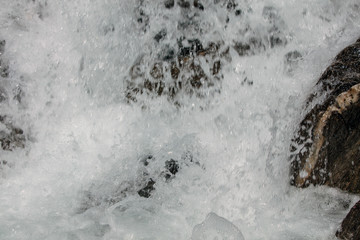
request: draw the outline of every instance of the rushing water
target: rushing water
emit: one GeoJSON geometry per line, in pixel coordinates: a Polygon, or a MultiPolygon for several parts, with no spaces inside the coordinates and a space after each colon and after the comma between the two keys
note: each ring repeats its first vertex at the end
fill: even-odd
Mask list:
{"type": "Polygon", "coordinates": [[[228,10],[226,1],[202,1],[204,11],[194,9],[184,10],[177,6],[166,10],[164,1],[106,0],[53,1],[41,0],[0,0],[0,40],[6,40],[5,52],[0,56],[9,67],[9,77],[0,77],[1,90],[8,98],[0,103],[1,114],[11,117],[16,125],[24,130],[26,137],[25,147],[7,151],[0,150],[0,159],[8,163],[0,165],[0,239],[205,239],[218,234],[219,239],[277,239],[331,239],[343,218],[358,198],[327,187],[310,187],[306,189],[295,189],[289,185],[289,141],[304,112],[302,107],[316,80],[339,50],[360,37],[360,6],[358,0],[334,1],[290,0],[240,1],[234,10],[228,10]],[[180,108],[166,97],[139,96],[140,101],[128,103],[123,95],[130,67],[140,55],[153,56],[160,47],[152,38],[163,28],[167,29],[166,43],[172,45],[182,34],[192,38],[201,32],[202,41],[220,40],[226,46],[245,38],[244,32],[247,27],[266,44],[247,56],[239,56],[234,49],[230,50],[231,60],[222,67],[223,78],[216,93],[200,98],[183,94],[180,108]],[[163,177],[164,165],[170,158],[179,161],[179,172],[167,182],[163,177]],[[149,198],[140,197],[137,192],[151,176],[156,182],[149,198]],[[290,51],[298,51],[303,57],[289,70],[283,58],[290,51]],[[282,40],[276,47],[265,40],[275,26],[282,40]],[[191,14],[195,23],[183,28],[176,25],[191,14]],[[234,14],[240,8],[242,14],[234,14]],[[145,167],[144,161],[152,161],[145,167]]]}

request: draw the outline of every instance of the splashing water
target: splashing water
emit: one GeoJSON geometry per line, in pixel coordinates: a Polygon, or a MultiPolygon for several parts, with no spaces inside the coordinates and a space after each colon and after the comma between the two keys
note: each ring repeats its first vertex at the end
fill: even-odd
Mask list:
{"type": "MultiPolygon", "coordinates": [[[[0,150],[0,239],[189,239],[200,234],[196,231],[209,213],[217,217],[210,220],[212,226],[231,228],[246,239],[331,239],[350,206],[359,198],[327,187],[311,187],[307,189],[296,189],[289,186],[289,172],[288,151],[290,138],[301,118],[304,101],[322,72],[340,50],[358,38],[360,26],[360,6],[356,0],[339,2],[330,0],[314,2],[309,0],[297,1],[205,1],[187,6],[185,1],[153,1],[82,0],[78,1],[16,0],[12,1],[0,0],[0,40],[7,41],[0,53],[1,65],[9,67],[0,78],[0,115],[11,117],[13,124],[22,128],[26,137],[25,148],[16,148],[11,151],[0,150]],[[145,69],[159,59],[159,51],[165,46],[177,49],[181,38],[201,40],[203,47],[214,41],[230,47],[227,57],[221,58],[221,75],[212,89],[203,88],[201,97],[180,90],[177,96],[178,104],[165,95],[136,94],[137,101],[129,102],[125,96],[130,69],[139,56],[145,56],[145,69]]],[[[207,63],[203,62],[205,74],[209,70],[207,63]]]]}

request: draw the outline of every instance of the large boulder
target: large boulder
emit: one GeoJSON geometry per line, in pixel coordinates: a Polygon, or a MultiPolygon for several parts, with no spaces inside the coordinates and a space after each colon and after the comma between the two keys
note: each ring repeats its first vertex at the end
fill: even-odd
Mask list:
{"type": "Polygon", "coordinates": [[[336,232],[336,235],[339,239],[354,240],[360,239],[360,201],[355,204],[341,224],[341,228],[336,232]]]}
{"type": "Polygon", "coordinates": [[[360,40],[347,47],[338,54],[333,62],[325,71],[320,78],[316,85],[316,91],[309,98],[307,102],[307,108],[311,108],[302,121],[297,132],[292,140],[291,149],[291,184],[300,187],[306,187],[312,184],[317,185],[317,184],[340,188],[351,193],[360,193],[360,40]]]}

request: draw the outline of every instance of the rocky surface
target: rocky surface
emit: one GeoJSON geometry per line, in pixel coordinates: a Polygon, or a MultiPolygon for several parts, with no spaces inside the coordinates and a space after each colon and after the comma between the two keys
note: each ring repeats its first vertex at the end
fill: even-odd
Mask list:
{"type": "Polygon", "coordinates": [[[360,202],[359,200],[352,208],[346,217],[343,221],[341,225],[341,228],[336,232],[336,236],[340,239],[349,240],[355,240],[360,239],[360,202]]]}
{"type": "MultiPolygon", "coordinates": [[[[23,130],[15,126],[10,116],[0,115],[0,142],[2,150],[11,151],[17,147],[23,148],[25,143],[25,136],[23,130]]],[[[9,94],[3,86],[5,79],[8,78],[9,72],[9,67],[5,63],[2,57],[5,51],[6,40],[0,40],[0,104],[4,104],[8,98],[9,94]]],[[[20,95],[18,100],[16,93],[14,96],[15,99],[20,101],[20,95]]]]}
{"type": "Polygon", "coordinates": [[[9,73],[9,68],[7,64],[6,64],[2,58],[1,58],[5,50],[5,46],[6,42],[5,40],[0,40],[0,77],[4,78],[8,77],[9,73]]]}
{"type": "MultiPolygon", "coordinates": [[[[146,56],[141,56],[134,64],[131,68],[129,73],[130,77],[126,82],[127,86],[126,96],[129,101],[136,101],[136,94],[146,94],[153,97],[163,95],[167,96],[170,101],[177,101],[181,92],[193,96],[200,97],[204,97],[207,93],[201,90],[205,88],[207,89],[219,85],[219,81],[222,77],[221,70],[222,66],[227,59],[223,58],[228,52],[229,48],[224,48],[221,43],[210,43],[205,47],[199,39],[187,39],[183,38],[177,42],[177,51],[171,48],[166,46],[153,63],[149,63],[146,56]]],[[[155,41],[160,41],[166,35],[166,31],[163,30],[153,37],[155,41]]]]}
{"type": "MultiPolygon", "coordinates": [[[[168,100],[178,106],[182,105],[180,100],[185,96],[204,98],[215,95],[221,91],[221,82],[223,78],[223,69],[232,59],[232,51],[240,57],[258,54],[275,47],[287,45],[288,39],[286,26],[277,9],[266,5],[261,14],[263,22],[257,26],[252,26],[248,18],[252,17],[253,11],[246,3],[239,3],[234,0],[203,1],[199,0],[188,1],[184,0],[164,0],[163,5],[164,9],[160,15],[170,23],[165,25],[154,34],[149,27],[153,18],[159,18],[159,15],[153,16],[146,1],[139,1],[135,11],[138,28],[143,34],[151,35],[153,42],[149,44],[149,48],[134,61],[125,80],[125,97],[128,102],[136,102],[144,95],[152,98],[160,96],[166,96],[168,100]],[[214,20],[207,17],[216,14],[223,25],[222,30],[215,30],[211,28],[214,20]],[[229,42],[225,43],[222,39],[229,38],[229,32],[235,37],[229,42]],[[203,39],[215,39],[207,42],[203,39]]],[[[293,55],[291,61],[298,56],[293,55]]]]}
{"type": "Polygon", "coordinates": [[[22,148],[25,146],[25,136],[23,130],[13,125],[10,119],[4,116],[0,116],[0,138],[1,148],[4,150],[11,151],[14,149],[19,147],[22,148]]]}
{"type": "Polygon", "coordinates": [[[329,186],[336,187],[351,193],[360,193],[360,40],[349,46],[339,53],[332,64],[325,71],[319,80],[316,85],[316,92],[309,97],[307,104],[309,106],[314,106],[308,113],[300,124],[299,130],[292,141],[291,152],[291,171],[292,177],[291,184],[300,187],[306,187],[311,184],[324,184],[329,186]]]}
{"type": "MultiPolygon", "coordinates": [[[[310,109],[301,123],[297,132],[292,140],[291,149],[291,184],[297,187],[306,187],[311,184],[316,185],[325,185],[338,188],[347,192],[360,194],[360,38],[356,42],[342,50],[335,58],[333,62],[325,71],[320,78],[316,85],[315,91],[308,99],[306,107],[310,109]]],[[[358,202],[350,211],[341,224],[341,228],[335,235],[341,239],[360,239],[360,202],[358,202]]],[[[288,66],[292,64],[292,60],[302,56],[296,53],[292,53],[287,56],[288,66]]],[[[291,74],[291,70],[287,73],[291,74]]]]}
{"type": "Polygon", "coordinates": [[[107,183],[98,185],[95,184],[86,191],[82,192],[82,198],[80,206],[77,208],[76,213],[81,214],[94,207],[114,205],[127,197],[137,195],[144,198],[149,198],[156,189],[156,183],[159,182],[168,183],[174,180],[179,171],[184,168],[194,166],[199,167],[199,163],[195,161],[192,153],[188,151],[184,152],[179,160],[172,159],[166,160],[158,159],[151,154],[147,154],[141,157],[138,162],[139,163],[136,176],[132,180],[128,180],[119,182],[116,178],[112,181],[112,185],[107,183]]]}

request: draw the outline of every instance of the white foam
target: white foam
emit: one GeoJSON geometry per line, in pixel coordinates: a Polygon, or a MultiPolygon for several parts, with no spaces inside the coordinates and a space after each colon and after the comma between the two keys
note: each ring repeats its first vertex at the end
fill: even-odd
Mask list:
{"type": "MultiPolygon", "coordinates": [[[[246,23],[256,28],[256,34],[267,35],[267,23],[262,16],[263,6],[275,6],[285,24],[281,29],[287,34],[288,44],[277,48],[268,48],[254,56],[239,57],[234,50],[230,51],[233,61],[224,67],[221,93],[210,99],[183,98],[188,104],[178,110],[164,98],[147,100],[148,108],[144,110],[136,104],[129,106],[122,101],[123,80],[131,65],[140,54],[157,50],[151,37],[164,26],[170,26],[182,16],[180,10],[165,10],[162,1],[144,1],[147,5],[146,12],[152,16],[146,33],[141,32],[134,17],[134,1],[101,0],[59,1],[12,1],[0,0],[0,37],[7,41],[4,57],[10,64],[10,77],[0,81],[10,94],[19,85],[24,91],[23,101],[19,103],[12,99],[0,105],[1,114],[11,115],[27,134],[27,148],[8,152],[0,150],[1,160],[7,160],[9,164],[0,168],[0,239],[189,239],[206,226],[206,234],[212,229],[231,229],[232,236],[240,236],[239,227],[245,239],[330,239],[349,208],[358,198],[326,187],[311,187],[307,189],[295,189],[289,186],[289,166],[288,157],[289,143],[295,127],[301,118],[303,103],[321,73],[338,51],[359,37],[360,21],[357,0],[350,0],[340,4],[330,0],[320,1],[244,1],[240,7],[250,15],[223,28],[227,12],[213,7],[210,14],[203,17],[211,23],[203,41],[211,41],[213,36],[231,45],[246,23]],[[103,199],[107,196],[119,194],[122,186],[136,182],[140,174],[139,159],[146,154],[153,154],[158,161],[147,171],[157,176],[168,158],[179,159],[189,149],[200,164],[184,165],[171,182],[158,181],[150,199],[140,198],[134,189],[124,198],[113,204],[100,203],[79,214],[78,209],[84,199],[84,192],[91,191],[95,198],[103,199]],[[303,57],[292,78],[284,73],[283,58],[286,53],[296,50],[302,53],[303,57]],[[216,212],[221,218],[211,213],[203,224],[195,227],[210,212],[216,212]],[[45,8],[42,19],[38,15],[40,2],[45,8]],[[253,81],[253,86],[242,84],[245,77],[253,81]],[[115,31],[104,34],[112,23],[115,31]]],[[[214,1],[204,1],[204,6],[210,6],[214,1]]]]}

